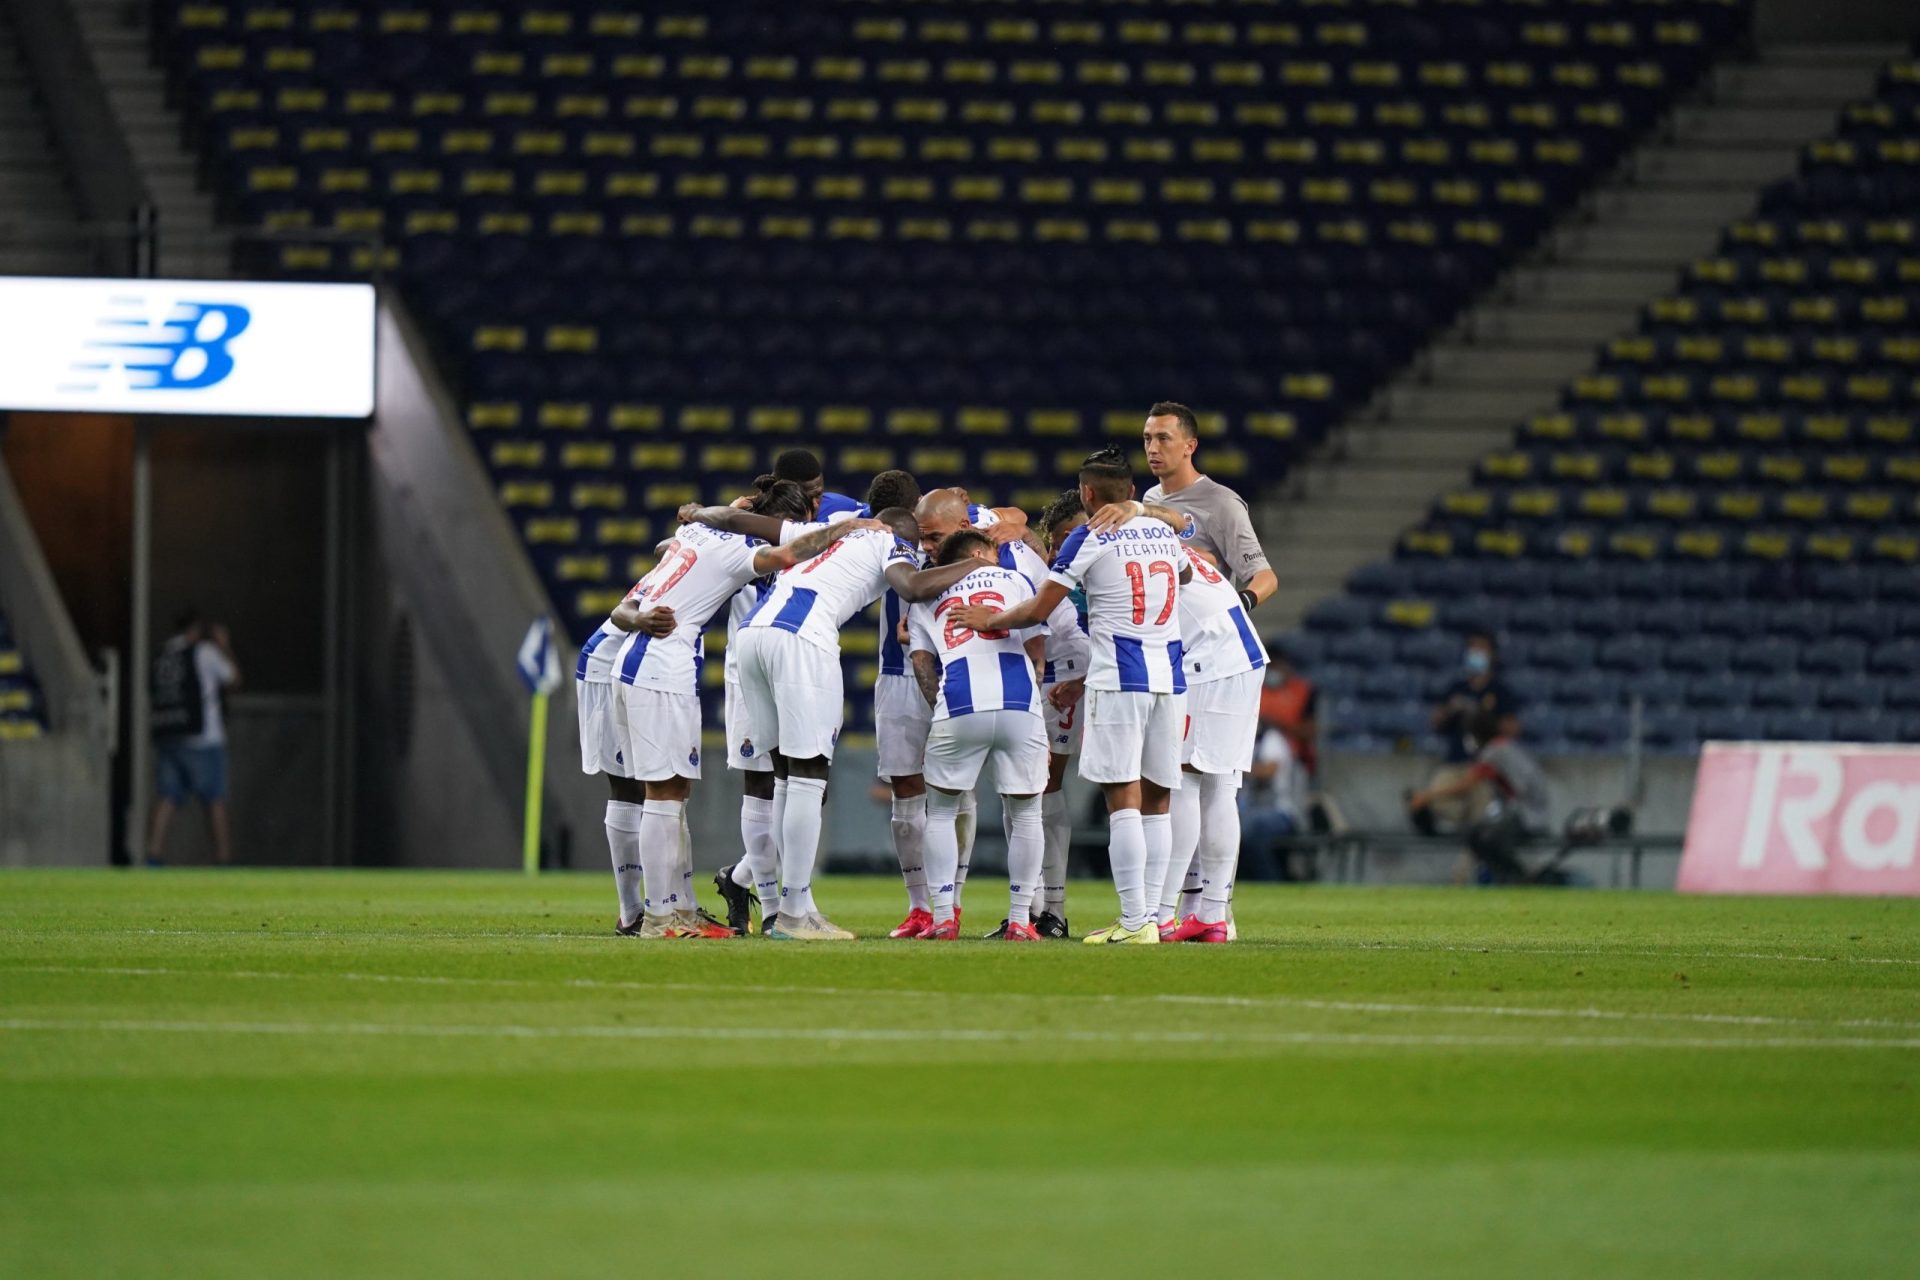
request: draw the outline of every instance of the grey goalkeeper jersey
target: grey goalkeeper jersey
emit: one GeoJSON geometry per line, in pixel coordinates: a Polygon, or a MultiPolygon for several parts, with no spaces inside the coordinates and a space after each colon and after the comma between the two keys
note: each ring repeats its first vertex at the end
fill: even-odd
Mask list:
{"type": "Polygon", "coordinates": [[[1179,536],[1190,544],[1213,555],[1237,588],[1245,588],[1255,573],[1271,567],[1252,526],[1246,502],[1232,490],[1203,475],[1192,484],[1170,495],[1158,484],[1147,492],[1144,499],[1171,507],[1191,517],[1179,536]]]}

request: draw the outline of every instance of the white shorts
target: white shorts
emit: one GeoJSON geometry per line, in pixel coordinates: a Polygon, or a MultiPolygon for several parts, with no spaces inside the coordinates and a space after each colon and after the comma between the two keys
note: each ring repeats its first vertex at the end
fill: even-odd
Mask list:
{"type": "Polygon", "coordinates": [[[874,691],[874,715],[877,751],[877,777],[886,780],[922,774],[925,767],[927,745],[932,723],[932,708],[921,692],[916,677],[909,675],[881,675],[876,681],[874,691]]]}
{"type": "Polygon", "coordinates": [[[1047,698],[1056,685],[1044,685],[1041,690],[1043,715],[1048,735],[1050,753],[1070,757],[1079,753],[1086,710],[1085,694],[1065,711],[1056,710],[1047,698]]]}
{"type": "Polygon", "coordinates": [[[972,791],[987,763],[991,760],[995,788],[1001,795],[1030,795],[1042,792],[1048,779],[1047,740],[1043,718],[1027,712],[999,709],[951,717],[933,724],[926,750],[925,773],[928,784],[947,791],[972,791]]]}
{"type": "Polygon", "coordinates": [[[755,751],[755,738],[739,679],[731,677],[725,681],[724,725],[727,748],[727,764],[729,768],[757,772],[772,772],[773,765],[769,754],[755,751]]]}
{"type": "Polygon", "coordinates": [[[696,695],[618,684],[626,721],[628,775],[642,781],[663,781],[671,777],[700,778],[700,702],[696,695]]]}
{"type": "Polygon", "coordinates": [[[575,681],[577,715],[580,738],[582,771],[590,775],[603,773],[617,777],[630,777],[627,752],[628,734],[620,699],[616,695],[617,684],[610,682],[575,681]]]}
{"type": "Polygon", "coordinates": [[[1258,710],[1264,672],[1255,670],[1201,684],[1190,684],[1186,696],[1186,730],[1182,746],[1182,763],[1201,773],[1217,775],[1250,771],[1258,728],[1258,710]]]}
{"type": "Polygon", "coordinates": [[[787,631],[766,627],[740,629],[734,641],[739,648],[738,672],[748,723],[753,732],[752,754],[756,756],[775,749],[792,759],[822,757],[831,760],[844,714],[842,676],[839,657],[787,631]]]}
{"type": "Polygon", "coordinates": [[[1186,695],[1088,689],[1082,704],[1086,726],[1078,769],[1083,780],[1098,784],[1131,782],[1144,779],[1171,790],[1180,789],[1180,759],[1186,695]]]}

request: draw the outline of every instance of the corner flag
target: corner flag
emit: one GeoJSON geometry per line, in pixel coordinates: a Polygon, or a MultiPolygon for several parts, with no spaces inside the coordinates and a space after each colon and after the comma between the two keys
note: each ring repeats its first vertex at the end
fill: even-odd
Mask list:
{"type": "Polygon", "coordinates": [[[558,657],[554,649],[552,622],[543,615],[532,623],[519,649],[516,660],[517,672],[532,694],[523,834],[523,868],[530,875],[538,872],[548,703],[550,696],[560,685],[562,677],[558,657]]]}

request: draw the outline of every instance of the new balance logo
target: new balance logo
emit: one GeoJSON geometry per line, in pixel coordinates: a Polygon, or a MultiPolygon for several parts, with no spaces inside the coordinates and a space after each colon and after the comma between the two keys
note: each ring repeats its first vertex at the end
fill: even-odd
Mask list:
{"type": "Polygon", "coordinates": [[[249,308],[233,304],[183,301],[175,303],[166,319],[156,324],[137,312],[139,299],[129,298],[115,300],[126,311],[101,317],[96,327],[105,336],[86,342],[87,355],[70,366],[75,379],[62,389],[76,391],[97,390],[104,374],[116,368],[123,370],[129,391],[191,391],[211,387],[225,380],[236,366],[228,345],[245,332],[252,320],[249,308]]]}

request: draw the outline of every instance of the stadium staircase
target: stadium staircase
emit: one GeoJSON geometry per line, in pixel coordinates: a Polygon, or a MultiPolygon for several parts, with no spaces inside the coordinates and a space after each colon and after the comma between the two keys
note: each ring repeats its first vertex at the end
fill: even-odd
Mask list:
{"type": "Polygon", "coordinates": [[[1785,46],[1721,63],[1699,93],[1679,105],[1655,138],[1625,158],[1612,178],[1562,221],[1530,262],[1523,263],[1298,470],[1281,497],[1262,506],[1264,532],[1284,564],[1279,593],[1262,612],[1263,621],[1291,626],[1387,545],[1476,459],[1508,440],[1513,421],[1555,403],[1562,386],[1588,368],[1596,345],[1632,328],[1641,306],[1673,282],[1680,264],[1711,251],[1724,224],[1750,207],[1756,188],[1792,173],[1804,143],[1828,130],[1842,105],[1868,95],[1892,50],[1872,47],[1785,46]]]}
{"type": "Polygon", "coordinates": [[[195,157],[183,144],[181,113],[168,101],[166,73],[153,56],[145,4],[116,0],[66,0],[79,19],[81,32],[122,134],[134,158],[158,216],[159,230],[155,273],[163,277],[226,277],[234,274],[232,230],[219,226],[212,199],[200,188],[195,157]]]}
{"type": "Polygon", "coordinates": [[[71,229],[77,218],[76,205],[50,138],[6,13],[0,9],[0,274],[83,274],[90,260],[85,242],[73,236],[71,229]]]}

